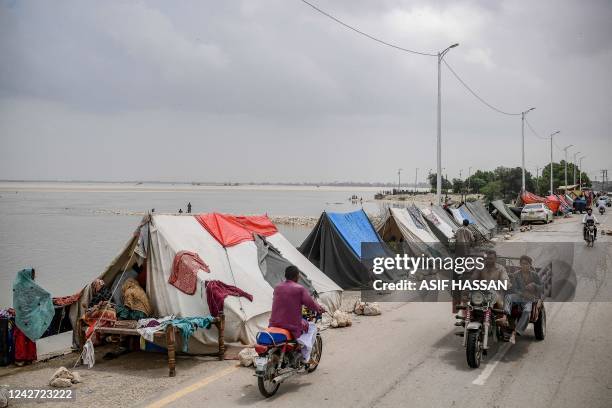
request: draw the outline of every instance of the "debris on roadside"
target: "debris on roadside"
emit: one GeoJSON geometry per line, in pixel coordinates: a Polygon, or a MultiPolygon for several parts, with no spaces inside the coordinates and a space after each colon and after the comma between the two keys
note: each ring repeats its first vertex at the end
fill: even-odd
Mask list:
{"type": "Polygon", "coordinates": [[[0,387],[0,408],[3,408],[8,407],[8,386],[4,385],[3,385],[1,386],[0,387]]]}
{"type": "Polygon", "coordinates": [[[70,387],[74,384],[82,382],[80,375],[77,371],[73,372],[62,366],[55,372],[49,382],[49,386],[60,388],[65,388],[70,387]]]}
{"type": "Polygon", "coordinates": [[[530,225],[524,225],[519,228],[520,232],[525,232],[530,231],[532,230],[532,226],[530,225]]]}
{"type": "Polygon", "coordinates": [[[336,328],[347,327],[352,325],[352,321],[348,313],[338,310],[336,310],[332,316],[332,320],[330,325],[332,328],[336,328]]]}
{"type": "Polygon", "coordinates": [[[358,301],[355,304],[353,312],[357,315],[372,316],[381,315],[380,305],[376,302],[371,302],[373,303],[358,301]]]}
{"type": "Polygon", "coordinates": [[[254,364],[254,360],[257,355],[257,354],[254,348],[244,348],[239,352],[238,357],[241,365],[245,367],[248,367],[254,364]]]}

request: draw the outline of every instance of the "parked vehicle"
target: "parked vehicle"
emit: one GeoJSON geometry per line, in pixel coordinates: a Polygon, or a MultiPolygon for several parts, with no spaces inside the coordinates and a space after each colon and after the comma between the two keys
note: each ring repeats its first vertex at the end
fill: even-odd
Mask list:
{"type": "Polygon", "coordinates": [[[587,247],[592,247],[594,246],[595,238],[595,224],[593,220],[587,220],[586,225],[585,242],[586,240],[587,247]]]}
{"type": "Polygon", "coordinates": [[[574,209],[574,213],[578,212],[582,214],[586,210],[587,206],[587,202],[585,198],[581,197],[579,197],[574,200],[573,205],[574,209]]]}
{"type": "Polygon", "coordinates": [[[548,223],[554,221],[554,216],[552,211],[543,203],[534,203],[530,204],[526,204],[523,208],[521,212],[521,224],[533,222],[539,222],[548,223]]]}
{"type": "MultiPolygon", "coordinates": [[[[510,316],[507,316],[508,325],[500,325],[495,322],[505,314],[504,310],[494,308],[496,297],[496,293],[489,291],[471,291],[467,304],[458,306],[456,310],[465,310],[465,316],[456,315],[460,322],[455,325],[464,326],[463,337],[463,344],[466,350],[466,357],[469,368],[479,368],[483,356],[486,356],[489,348],[490,340],[497,341],[509,341],[516,324],[521,315],[522,310],[520,305],[513,305],[510,316]]],[[[546,313],[543,300],[533,301],[530,321],[534,326],[534,332],[536,340],[544,340],[546,333],[546,313]]]]}
{"type": "MultiPolygon", "coordinates": [[[[323,343],[320,335],[317,331],[309,362],[304,363],[300,347],[296,340],[292,338],[289,332],[283,329],[270,328],[266,331],[258,333],[255,349],[258,355],[255,359],[255,374],[257,378],[259,391],[265,397],[271,397],[277,392],[282,382],[297,374],[306,374],[315,371],[319,364],[322,355],[323,343]]],[[[304,316],[306,320],[313,322],[320,320],[321,316],[309,314],[304,316]]]]}

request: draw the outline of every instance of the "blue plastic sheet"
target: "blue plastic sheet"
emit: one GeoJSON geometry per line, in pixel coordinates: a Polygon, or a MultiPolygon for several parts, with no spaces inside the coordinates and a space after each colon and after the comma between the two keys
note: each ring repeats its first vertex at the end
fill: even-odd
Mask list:
{"type": "Polygon", "coordinates": [[[347,213],[326,213],[338,231],[354,252],[361,258],[362,254],[361,247],[361,243],[381,243],[380,238],[372,226],[363,209],[358,211],[347,213]]]}

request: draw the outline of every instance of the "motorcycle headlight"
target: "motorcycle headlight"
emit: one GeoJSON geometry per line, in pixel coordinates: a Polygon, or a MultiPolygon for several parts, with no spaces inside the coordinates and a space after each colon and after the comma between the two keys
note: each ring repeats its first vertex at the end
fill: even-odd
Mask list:
{"type": "Polygon", "coordinates": [[[471,295],[471,303],[474,305],[480,305],[483,303],[484,299],[484,297],[483,293],[479,292],[472,292],[471,295]]]}

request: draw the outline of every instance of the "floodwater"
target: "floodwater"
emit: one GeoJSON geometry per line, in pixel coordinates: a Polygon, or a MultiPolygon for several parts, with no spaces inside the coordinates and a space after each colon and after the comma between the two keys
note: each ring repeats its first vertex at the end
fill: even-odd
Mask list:
{"type": "MultiPolygon", "coordinates": [[[[157,213],[176,212],[191,202],[193,212],[222,212],[240,214],[259,214],[305,216],[317,216],[323,211],[349,211],[361,208],[361,204],[350,202],[349,197],[354,194],[363,198],[363,208],[368,212],[377,214],[379,205],[372,201],[377,188],[353,188],[265,186],[196,186],[181,184],[39,183],[1,182],[0,187],[0,308],[12,306],[12,282],[17,271],[30,266],[36,268],[36,280],[55,297],[75,293],[101,273],[127,241],[144,213],[154,207],[157,213]]],[[[279,225],[279,229],[297,247],[310,231],[310,227],[279,225]]]]}

